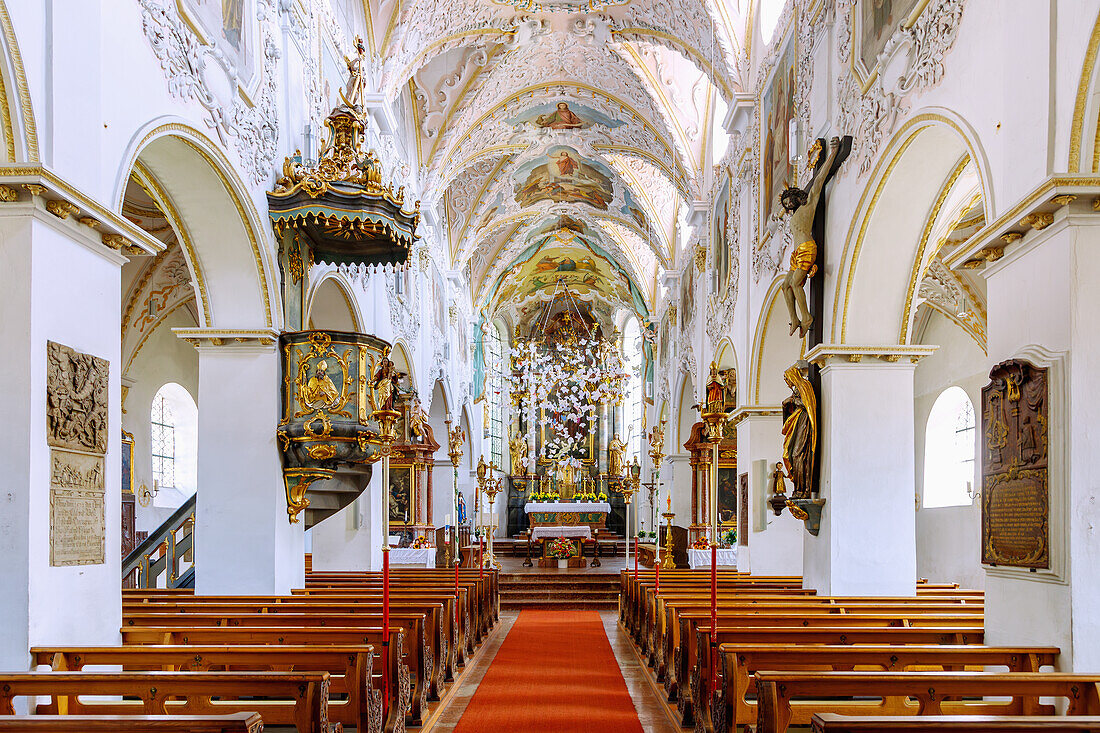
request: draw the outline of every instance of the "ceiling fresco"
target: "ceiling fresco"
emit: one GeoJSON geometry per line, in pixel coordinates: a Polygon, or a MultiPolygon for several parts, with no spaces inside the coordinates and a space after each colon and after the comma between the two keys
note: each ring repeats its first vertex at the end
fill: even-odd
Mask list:
{"type": "Polygon", "coordinates": [[[712,169],[725,150],[726,136],[721,124],[731,101],[746,87],[741,77],[752,4],[745,0],[412,0],[407,2],[366,0],[378,85],[391,100],[402,97],[415,122],[417,162],[425,185],[424,207],[439,210],[450,267],[467,274],[476,309],[509,310],[519,318],[563,283],[580,298],[595,300],[594,313],[627,308],[642,314],[651,310],[661,270],[678,268],[689,233],[682,224],[711,185],[712,169]]]}

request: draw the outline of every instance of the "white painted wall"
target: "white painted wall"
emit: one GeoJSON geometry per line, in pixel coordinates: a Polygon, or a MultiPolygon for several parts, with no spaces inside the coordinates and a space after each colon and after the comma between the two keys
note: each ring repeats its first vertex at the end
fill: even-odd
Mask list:
{"type": "MultiPolygon", "coordinates": [[[[933,312],[921,337],[921,343],[940,347],[935,353],[921,360],[914,375],[914,407],[915,477],[917,494],[922,497],[924,488],[925,434],[929,414],[937,398],[948,387],[957,386],[965,390],[976,410],[977,429],[975,444],[975,456],[980,462],[981,442],[980,422],[981,388],[989,381],[985,354],[974,340],[961,329],[939,313],[933,312]]],[[[977,499],[965,506],[933,507],[919,506],[917,512],[917,576],[938,583],[957,583],[966,588],[984,588],[986,576],[980,565],[980,504],[977,499]]],[[[980,473],[976,471],[974,487],[980,486],[980,473]]]]}

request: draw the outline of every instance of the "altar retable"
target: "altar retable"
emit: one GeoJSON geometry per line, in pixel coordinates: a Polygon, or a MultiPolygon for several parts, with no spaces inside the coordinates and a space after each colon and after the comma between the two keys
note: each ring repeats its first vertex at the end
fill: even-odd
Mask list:
{"type": "Polygon", "coordinates": [[[606,527],[606,518],[612,507],[606,502],[528,502],[525,507],[531,527],[531,539],[535,540],[545,537],[577,537],[590,538],[606,527]]]}

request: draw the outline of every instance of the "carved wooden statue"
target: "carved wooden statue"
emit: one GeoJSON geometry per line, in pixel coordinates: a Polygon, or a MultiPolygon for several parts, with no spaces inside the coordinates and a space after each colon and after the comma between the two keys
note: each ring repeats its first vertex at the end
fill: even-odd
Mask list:
{"type": "Polygon", "coordinates": [[[620,440],[620,436],[616,433],[608,446],[609,465],[608,472],[610,476],[618,477],[623,476],[625,452],[627,445],[620,440]]]}
{"type": "Polygon", "coordinates": [[[509,441],[512,475],[519,475],[524,473],[527,460],[528,450],[527,438],[514,428],[512,436],[509,441]]]}
{"type": "Polygon", "coordinates": [[[816,454],[818,431],[817,400],[813,384],[808,380],[805,367],[795,363],[784,372],[784,379],[793,392],[783,403],[784,422],[782,427],[783,441],[783,462],[787,477],[793,484],[792,499],[809,499],[814,492],[814,467],[816,454]]]}
{"type": "Polygon", "coordinates": [[[840,147],[840,139],[834,136],[829,142],[829,151],[825,162],[807,190],[789,186],[780,196],[780,201],[788,216],[788,225],[795,247],[791,255],[790,268],[781,287],[790,317],[790,334],[794,334],[797,329],[801,338],[813,324],[814,316],[809,312],[804,289],[805,281],[816,273],[818,246],[812,232],[816,210],[829,171],[840,147]]]}

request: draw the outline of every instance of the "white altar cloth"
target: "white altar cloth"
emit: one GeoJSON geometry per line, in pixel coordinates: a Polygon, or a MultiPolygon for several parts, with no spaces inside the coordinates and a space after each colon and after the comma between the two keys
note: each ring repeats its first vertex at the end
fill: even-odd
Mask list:
{"type": "Polygon", "coordinates": [[[430,568],[435,568],[436,548],[432,547],[424,548],[413,548],[390,548],[390,565],[415,565],[430,568]]]}
{"type": "Polygon", "coordinates": [[[538,512],[559,512],[557,513],[570,512],[593,513],[599,512],[610,513],[611,507],[609,503],[605,502],[581,502],[577,503],[571,502],[528,502],[525,506],[525,510],[527,514],[538,512]]]}
{"type": "MultiPolygon", "coordinates": [[[[699,568],[710,567],[711,550],[707,549],[689,549],[688,554],[689,566],[692,568],[699,568]]],[[[717,565],[720,567],[725,566],[737,568],[737,548],[720,549],[717,550],[717,565]]]]}
{"type": "Polygon", "coordinates": [[[576,525],[574,526],[542,526],[533,528],[531,536],[532,540],[538,540],[544,538],[555,538],[559,537],[591,539],[591,529],[585,525],[576,525]]]}

